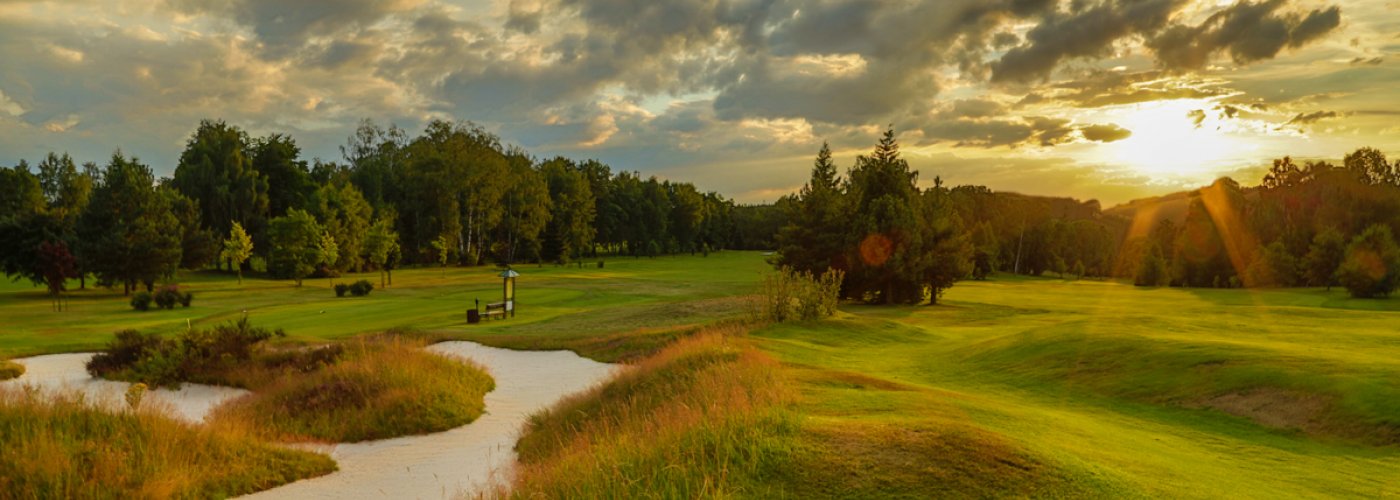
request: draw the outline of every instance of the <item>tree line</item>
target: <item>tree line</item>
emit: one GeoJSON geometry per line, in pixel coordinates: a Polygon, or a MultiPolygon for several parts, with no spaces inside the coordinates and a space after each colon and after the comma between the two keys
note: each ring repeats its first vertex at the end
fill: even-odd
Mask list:
{"type": "Polygon", "coordinates": [[[216,266],[243,274],[256,256],[272,277],[294,279],[379,269],[390,282],[392,268],[408,264],[469,265],[532,262],[568,263],[605,254],[646,257],[761,245],[760,237],[736,224],[735,214],[752,212],[717,193],[700,191],[693,185],[613,169],[597,160],[538,159],[472,123],[433,121],[415,138],[395,126],[385,128],[365,119],[341,148],[342,161],[304,160],[295,139],[280,133],[257,138],[223,121],[202,121],[187,142],[171,177],[157,179],[148,164],[117,151],[102,167],[91,161],[80,166],[67,154],[50,153],[34,168],[25,160],[0,172],[0,266],[8,277],[47,284],[56,295],[70,278],[131,290],[171,278],[177,270],[216,266]]]}
{"type": "Polygon", "coordinates": [[[1289,158],[1277,159],[1258,187],[1243,187],[1228,176],[1200,189],[1104,210],[1097,201],[995,192],[981,185],[946,188],[938,177],[929,188],[919,189],[915,173],[901,160],[891,129],[869,156],[859,156],[845,179],[839,176],[826,146],[818,153],[809,182],[799,192],[782,199],[763,213],[763,226],[775,226],[776,266],[818,274],[829,268],[846,272],[843,297],[881,303],[936,301],[940,293],[962,278],[984,279],[995,271],[1038,276],[1119,278],[1144,286],[1235,287],[1344,286],[1356,297],[1386,296],[1400,285],[1400,253],[1393,235],[1400,230],[1400,161],[1389,162],[1380,151],[1365,147],[1346,155],[1341,166],[1317,160],[1299,166],[1289,158]]]}

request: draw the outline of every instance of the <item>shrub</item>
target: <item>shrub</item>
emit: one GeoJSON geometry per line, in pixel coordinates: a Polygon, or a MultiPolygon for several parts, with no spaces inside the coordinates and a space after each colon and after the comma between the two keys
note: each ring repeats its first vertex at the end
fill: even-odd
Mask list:
{"type": "Polygon", "coordinates": [[[337,283],[334,287],[336,297],[344,297],[347,292],[351,286],[344,283],[337,283]]]}
{"type": "Polygon", "coordinates": [[[1353,240],[1348,247],[1343,262],[1337,272],[1338,280],[1349,292],[1353,297],[1362,298],[1387,297],[1400,283],[1400,248],[1396,244],[1389,227],[1381,225],[1376,225],[1369,228],[1353,240]]]}
{"type": "Polygon", "coordinates": [[[152,294],[142,291],[134,293],[130,302],[130,303],[133,308],[139,311],[145,311],[149,310],[152,299],[152,294]]]}
{"type": "Polygon", "coordinates": [[[224,380],[225,374],[249,362],[261,343],[275,336],[284,336],[285,332],[253,327],[246,317],[236,322],[217,326],[209,330],[190,330],[173,339],[166,339],[157,334],[126,330],[117,333],[116,338],[105,351],[97,354],[87,364],[88,373],[96,377],[142,383],[159,387],[177,387],[183,382],[218,383],[224,380]]]}
{"type": "Polygon", "coordinates": [[[188,308],[191,304],[193,296],[192,292],[184,292],[179,297],[179,301],[182,307],[188,308]]]}
{"type": "Polygon", "coordinates": [[[17,378],[25,373],[25,366],[15,362],[6,360],[0,360],[0,381],[17,378]]]}
{"type": "Polygon", "coordinates": [[[807,271],[798,272],[784,266],[776,273],[764,277],[761,287],[760,310],[757,315],[762,319],[780,322],[795,320],[811,320],[829,316],[835,313],[839,300],[839,293],[844,274],[841,270],[829,269],[818,277],[807,271]]]}
{"type": "Polygon", "coordinates": [[[352,284],[349,289],[350,293],[354,296],[365,296],[369,294],[374,287],[372,283],[366,280],[361,280],[352,284]]]}
{"type": "Polygon", "coordinates": [[[177,285],[166,285],[157,290],[153,296],[154,302],[159,308],[168,309],[173,309],[180,300],[181,295],[177,285]]]}

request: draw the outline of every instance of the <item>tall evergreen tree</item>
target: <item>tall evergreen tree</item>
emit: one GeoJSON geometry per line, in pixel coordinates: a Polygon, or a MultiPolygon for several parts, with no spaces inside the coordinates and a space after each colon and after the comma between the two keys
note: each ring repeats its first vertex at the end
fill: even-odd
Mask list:
{"type": "Polygon", "coordinates": [[[810,179],[788,206],[793,210],[787,215],[789,222],[778,232],[776,239],[779,246],[777,264],[799,271],[806,271],[818,274],[829,268],[848,270],[849,265],[846,259],[849,232],[844,223],[847,217],[845,200],[840,179],[828,144],[824,143],[814,162],[810,179]]]}
{"type": "Polygon", "coordinates": [[[851,260],[851,270],[847,277],[846,296],[882,303],[918,303],[924,297],[924,223],[917,183],[917,175],[900,156],[894,132],[891,128],[886,131],[871,155],[857,157],[856,165],[850,172],[850,229],[857,239],[851,260]]]}

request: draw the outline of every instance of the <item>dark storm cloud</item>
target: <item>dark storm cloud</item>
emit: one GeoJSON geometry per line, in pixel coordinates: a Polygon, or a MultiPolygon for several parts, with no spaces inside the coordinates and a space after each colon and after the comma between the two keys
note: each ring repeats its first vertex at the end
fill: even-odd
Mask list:
{"type": "Polygon", "coordinates": [[[1056,67],[1065,60],[1080,57],[1096,57],[1106,55],[1111,49],[1114,42],[1130,35],[1150,34],[1166,25],[1172,15],[1185,4],[1187,0],[1122,0],[1105,2],[1068,13],[1050,15],[1026,34],[1026,43],[1009,51],[993,64],[992,81],[1027,82],[1047,78],[1056,67]]]}
{"type": "Polygon", "coordinates": [[[508,16],[505,26],[508,29],[517,31],[527,34],[532,34],[537,32],[540,28],[542,19],[544,15],[543,9],[538,6],[529,6],[518,0],[512,0],[509,7],[508,16]]]}
{"type": "Polygon", "coordinates": [[[1335,6],[1314,10],[1306,14],[1285,10],[1289,0],[1268,0],[1259,4],[1244,0],[1214,14],[1197,26],[1182,24],[1173,18],[1190,1],[1186,0],[1107,0],[1100,2],[1074,1],[1069,10],[1052,12],[1027,33],[1025,42],[1008,51],[992,65],[991,79],[996,82],[1030,82],[1047,79],[1066,61],[1078,58],[1097,58],[1110,54],[1122,39],[1144,38],[1160,65],[1174,71],[1202,69],[1215,54],[1226,53],[1239,65],[1275,57],[1282,49],[1301,47],[1330,33],[1340,25],[1341,9],[1335,6]]]}
{"type": "Polygon", "coordinates": [[[1255,3],[1245,0],[1214,14],[1198,26],[1176,25],[1148,40],[1147,44],[1163,67],[1175,70],[1192,70],[1204,67],[1215,54],[1225,53],[1238,65],[1276,57],[1284,48],[1298,48],[1319,38],[1337,28],[1341,20],[1341,8],[1334,6],[1304,14],[1284,10],[1289,0],[1271,0],[1255,3]]]}
{"type": "Polygon", "coordinates": [[[422,2],[415,0],[353,0],[288,2],[283,0],[168,0],[169,5],[177,11],[187,15],[207,14],[230,19],[250,29],[263,44],[269,56],[278,58],[288,56],[301,49],[310,38],[339,35],[368,27],[396,13],[410,10],[422,2]]]}

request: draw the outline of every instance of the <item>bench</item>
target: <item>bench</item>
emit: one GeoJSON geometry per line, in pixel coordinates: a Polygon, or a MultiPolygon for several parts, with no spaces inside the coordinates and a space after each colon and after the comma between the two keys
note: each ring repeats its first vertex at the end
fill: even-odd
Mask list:
{"type": "Polygon", "coordinates": [[[490,318],[494,316],[498,316],[503,319],[506,317],[507,310],[505,302],[497,302],[495,303],[488,303],[483,314],[485,317],[490,318]]]}

